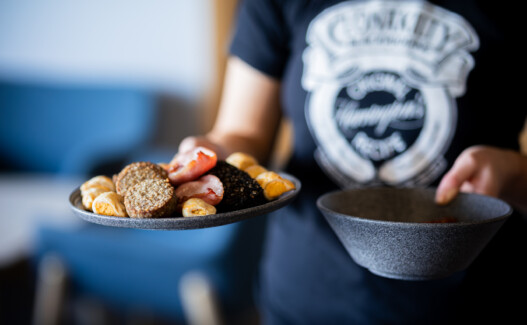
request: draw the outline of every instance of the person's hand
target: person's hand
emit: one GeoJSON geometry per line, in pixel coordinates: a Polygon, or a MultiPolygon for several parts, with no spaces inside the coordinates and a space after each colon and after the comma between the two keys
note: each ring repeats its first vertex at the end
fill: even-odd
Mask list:
{"type": "Polygon", "coordinates": [[[215,152],[219,159],[225,159],[228,153],[226,149],[219,145],[211,141],[205,136],[190,136],[183,139],[180,144],[178,149],[178,153],[184,153],[192,150],[197,147],[204,147],[211,150],[215,152]]]}
{"type": "Polygon", "coordinates": [[[164,166],[168,173],[168,177],[172,185],[176,186],[189,181],[197,179],[198,176],[202,175],[207,171],[214,167],[218,159],[224,159],[221,155],[225,152],[222,147],[212,142],[205,136],[196,137],[192,136],[184,139],[180,144],[177,152],[169,163],[164,166]]]}
{"type": "Polygon", "coordinates": [[[447,204],[461,191],[475,193],[497,197],[501,197],[504,191],[508,189],[516,176],[520,174],[520,163],[519,154],[514,151],[485,146],[475,146],[467,149],[461,153],[450,170],[443,177],[438,187],[436,194],[436,203],[441,204],[447,204]]]}

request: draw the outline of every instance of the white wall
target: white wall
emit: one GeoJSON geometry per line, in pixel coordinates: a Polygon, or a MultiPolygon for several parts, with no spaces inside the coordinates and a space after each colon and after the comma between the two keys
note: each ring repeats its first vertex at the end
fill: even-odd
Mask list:
{"type": "Polygon", "coordinates": [[[29,81],[33,80],[72,83],[102,83],[144,86],[170,92],[187,99],[195,98],[212,79],[213,64],[212,55],[212,4],[209,0],[34,0],[0,0],[0,79],[29,81]]]}

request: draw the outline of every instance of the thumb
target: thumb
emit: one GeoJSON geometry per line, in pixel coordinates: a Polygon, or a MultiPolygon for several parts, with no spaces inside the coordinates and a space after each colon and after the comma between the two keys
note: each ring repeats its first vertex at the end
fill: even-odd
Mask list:
{"type": "Polygon", "coordinates": [[[181,141],[177,152],[184,153],[191,150],[192,150],[197,147],[202,145],[205,141],[202,137],[196,136],[188,136],[181,141]]]}
{"type": "Polygon", "coordinates": [[[189,136],[182,140],[180,143],[178,150],[179,153],[183,153],[194,149],[197,147],[204,147],[215,152],[219,159],[226,159],[228,151],[224,147],[209,140],[209,138],[205,136],[189,136]]]}

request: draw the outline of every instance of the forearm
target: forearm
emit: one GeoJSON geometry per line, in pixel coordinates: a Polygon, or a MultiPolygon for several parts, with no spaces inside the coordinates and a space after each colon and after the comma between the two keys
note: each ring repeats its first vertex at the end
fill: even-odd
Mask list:
{"type": "Polygon", "coordinates": [[[247,153],[255,157],[260,163],[265,164],[269,157],[272,150],[272,143],[266,139],[260,139],[253,137],[232,133],[224,133],[211,131],[205,135],[205,138],[216,146],[220,160],[221,159],[226,157],[233,152],[242,152],[247,153]]]}
{"type": "Polygon", "coordinates": [[[229,58],[224,88],[218,114],[213,127],[206,135],[199,137],[190,137],[183,140],[180,146],[180,152],[196,146],[205,146],[217,153],[219,159],[223,159],[233,152],[244,152],[252,155],[262,164],[266,164],[270,156],[280,122],[281,114],[279,95],[280,91],[280,82],[269,77],[256,70],[237,58],[229,58]]]}
{"type": "Polygon", "coordinates": [[[280,82],[264,75],[237,58],[230,58],[228,64],[224,89],[218,115],[213,128],[206,136],[210,141],[223,147],[228,152],[240,151],[251,154],[263,163],[267,161],[271,152],[281,116],[280,102],[279,98],[280,82]]]}

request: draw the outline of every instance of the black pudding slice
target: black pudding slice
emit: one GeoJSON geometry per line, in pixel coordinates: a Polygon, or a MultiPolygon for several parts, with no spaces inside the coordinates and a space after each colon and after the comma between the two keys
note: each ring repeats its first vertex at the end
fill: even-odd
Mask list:
{"type": "Polygon", "coordinates": [[[264,195],[262,187],[248,174],[224,161],[218,161],[215,167],[214,167],[207,173],[217,176],[223,184],[224,188],[224,193],[222,201],[215,207],[219,213],[233,211],[253,207],[267,202],[264,195]]]}

